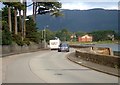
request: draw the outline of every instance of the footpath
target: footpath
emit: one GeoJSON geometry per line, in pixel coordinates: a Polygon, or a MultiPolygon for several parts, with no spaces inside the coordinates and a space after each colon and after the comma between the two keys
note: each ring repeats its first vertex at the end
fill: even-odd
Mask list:
{"type": "Polygon", "coordinates": [[[91,63],[93,62],[83,60],[75,56],[75,52],[71,53],[66,57],[69,59],[69,60],[76,63],[89,68],[94,70],[108,74],[119,77],[120,80],[120,68],[119,70],[114,68],[102,65],[100,65],[95,63],[91,63]]]}
{"type": "Polygon", "coordinates": [[[0,84],[2,84],[2,58],[0,56],[0,84]]]}

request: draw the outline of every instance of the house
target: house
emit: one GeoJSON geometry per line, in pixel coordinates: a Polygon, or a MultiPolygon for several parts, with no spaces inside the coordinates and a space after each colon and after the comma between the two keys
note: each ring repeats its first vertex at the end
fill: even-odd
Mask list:
{"type": "Polygon", "coordinates": [[[80,37],[79,35],[78,39],[78,42],[92,42],[93,37],[86,34],[86,35],[80,37]]]}

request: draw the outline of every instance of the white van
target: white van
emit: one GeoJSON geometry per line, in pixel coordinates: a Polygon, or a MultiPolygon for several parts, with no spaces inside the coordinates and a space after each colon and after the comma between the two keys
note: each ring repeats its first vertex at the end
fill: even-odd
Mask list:
{"type": "Polygon", "coordinates": [[[61,42],[59,39],[55,39],[57,40],[50,40],[49,42],[50,46],[49,46],[51,50],[54,49],[58,49],[61,42]]]}

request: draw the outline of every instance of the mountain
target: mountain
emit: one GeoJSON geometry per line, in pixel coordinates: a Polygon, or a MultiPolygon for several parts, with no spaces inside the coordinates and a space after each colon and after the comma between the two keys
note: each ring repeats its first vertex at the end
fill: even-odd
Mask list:
{"type": "Polygon", "coordinates": [[[37,25],[38,28],[41,29],[46,28],[44,27],[49,26],[48,28],[53,31],[60,30],[58,29],[66,28],[70,31],[76,32],[77,31],[89,32],[99,30],[113,30],[118,31],[118,10],[106,10],[98,8],[94,9],[86,10],[62,10],[62,12],[64,15],[65,16],[57,17],[58,18],[48,15],[50,14],[44,15],[37,15],[36,19],[37,25]]]}

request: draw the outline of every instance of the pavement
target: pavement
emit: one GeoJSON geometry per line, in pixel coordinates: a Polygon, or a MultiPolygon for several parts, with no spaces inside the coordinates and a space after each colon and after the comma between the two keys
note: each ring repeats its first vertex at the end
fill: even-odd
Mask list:
{"type": "MultiPolygon", "coordinates": [[[[2,61],[3,61],[3,79],[3,83],[118,83],[118,77],[109,75],[99,72],[96,71],[85,67],[72,62],[66,59],[66,56],[70,54],[70,52],[67,53],[65,52],[50,51],[49,50],[47,51],[41,51],[29,53],[21,54],[17,55],[13,55],[6,57],[4,57],[2,61]]],[[[74,49],[71,49],[71,52],[74,52],[74,49]]]]}
{"type": "Polygon", "coordinates": [[[67,58],[71,61],[81,65],[89,68],[94,70],[108,74],[119,77],[120,80],[120,69],[117,69],[110,67],[98,64],[90,62],[91,61],[86,61],[79,58],[75,56],[75,52],[72,52],[74,53],[69,53],[71,54],[67,55],[67,58]]]}
{"type": "Polygon", "coordinates": [[[0,84],[2,84],[2,58],[0,58],[0,84]]]}
{"type": "Polygon", "coordinates": [[[28,53],[40,51],[49,50],[49,48],[40,48],[42,49],[33,50],[25,52],[16,52],[6,53],[4,54],[0,52],[0,57],[4,57],[14,55],[26,53],[28,53]]]}

